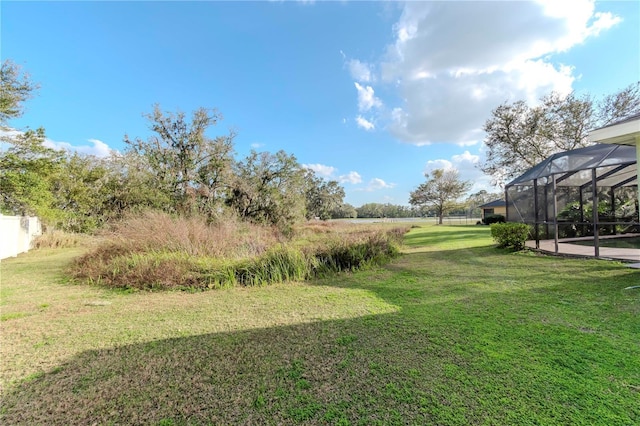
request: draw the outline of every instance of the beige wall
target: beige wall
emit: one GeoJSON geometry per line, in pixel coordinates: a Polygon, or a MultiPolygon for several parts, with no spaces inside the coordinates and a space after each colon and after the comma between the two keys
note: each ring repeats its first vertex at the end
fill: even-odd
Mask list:
{"type": "MultiPolygon", "coordinates": [[[[500,206],[498,207],[494,207],[493,210],[494,210],[492,214],[497,215],[501,215],[506,217],[506,206],[500,206]]],[[[484,218],[487,216],[486,211],[483,207],[482,212],[482,218],[484,218]]]]}
{"type": "Polygon", "coordinates": [[[10,257],[14,257],[21,253],[26,252],[30,249],[32,240],[36,236],[41,234],[41,225],[39,219],[35,217],[5,216],[0,214],[0,259],[4,259],[10,257]]]}

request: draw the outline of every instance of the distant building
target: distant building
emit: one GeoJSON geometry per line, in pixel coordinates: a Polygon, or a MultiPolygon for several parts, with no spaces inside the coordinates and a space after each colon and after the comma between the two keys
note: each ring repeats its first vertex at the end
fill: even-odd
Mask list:
{"type": "Polygon", "coordinates": [[[494,200],[494,201],[484,204],[478,207],[482,210],[482,220],[489,216],[495,215],[499,215],[506,216],[506,202],[503,200],[494,200]]]}

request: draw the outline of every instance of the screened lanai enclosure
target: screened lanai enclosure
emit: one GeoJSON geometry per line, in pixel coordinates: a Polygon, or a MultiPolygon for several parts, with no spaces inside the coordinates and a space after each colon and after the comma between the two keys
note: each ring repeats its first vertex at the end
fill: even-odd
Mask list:
{"type": "Polygon", "coordinates": [[[595,144],[591,146],[555,154],[535,166],[505,186],[507,209],[507,221],[528,223],[532,226],[537,249],[540,241],[552,239],[558,241],[589,239],[594,241],[595,256],[599,256],[599,241],[606,237],[640,234],[638,198],[638,175],[636,147],[628,145],[595,144]]]}

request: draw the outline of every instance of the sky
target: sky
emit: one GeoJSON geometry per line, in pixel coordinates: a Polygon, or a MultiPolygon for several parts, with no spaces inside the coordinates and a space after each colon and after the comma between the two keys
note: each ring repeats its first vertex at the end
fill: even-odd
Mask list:
{"type": "Polygon", "coordinates": [[[212,137],[236,131],[235,154],[239,161],[253,150],[273,152],[284,150],[320,176],[339,181],[346,191],[345,202],[357,207],[369,202],[408,205],[409,195],[436,168],[457,168],[462,179],[473,182],[470,194],[481,190],[500,192],[478,168],[485,155],[482,126],[500,104],[524,100],[532,105],[549,92],[588,94],[598,99],[640,80],[640,1],[589,1],[585,0],[404,2],[318,1],[221,2],[110,1],[36,2],[3,0],[0,4],[0,51],[2,60],[11,59],[41,85],[36,96],[25,104],[25,115],[8,123],[16,130],[44,127],[50,146],[101,156],[125,149],[124,135],[145,139],[151,135],[146,117],[157,103],[163,111],[183,111],[188,115],[199,107],[216,108],[224,118],[207,133],[212,137]]]}

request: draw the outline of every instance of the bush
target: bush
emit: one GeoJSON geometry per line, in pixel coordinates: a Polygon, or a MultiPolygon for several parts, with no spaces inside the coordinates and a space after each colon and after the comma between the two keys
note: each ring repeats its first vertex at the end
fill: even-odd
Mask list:
{"type": "Polygon", "coordinates": [[[330,243],[326,248],[315,253],[314,256],[316,260],[316,273],[323,274],[330,272],[353,271],[373,265],[386,263],[399,253],[399,249],[394,241],[395,237],[392,232],[386,235],[381,233],[368,236],[364,241],[350,240],[340,240],[330,243]]]}
{"type": "Polygon", "coordinates": [[[530,228],[527,224],[521,223],[493,223],[491,226],[491,237],[498,243],[498,247],[505,248],[512,248],[516,250],[521,250],[525,247],[525,243],[530,234],[530,228]]]}
{"type": "Polygon", "coordinates": [[[496,214],[498,215],[490,215],[484,218],[483,219],[483,223],[486,225],[490,225],[494,223],[505,223],[506,221],[505,217],[502,215],[496,214]]]}
{"type": "Polygon", "coordinates": [[[236,263],[234,270],[234,277],[233,281],[237,284],[245,286],[260,286],[274,283],[307,279],[311,276],[312,272],[311,264],[308,257],[300,250],[282,245],[281,246],[271,249],[261,256],[236,263]]]}

